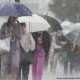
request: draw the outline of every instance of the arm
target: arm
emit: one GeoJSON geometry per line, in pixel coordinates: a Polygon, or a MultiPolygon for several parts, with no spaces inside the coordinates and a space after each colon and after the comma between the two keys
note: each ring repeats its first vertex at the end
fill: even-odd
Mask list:
{"type": "Polygon", "coordinates": [[[54,41],[52,37],[52,40],[49,51],[49,62],[52,62],[54,57],[54,41]]]}
{"type": "Polygon", "coordinates": [[[52,41],[50,46],[49,53],[53,54],[54,52],[54,41],[52,37],[52,41]]]}
{"type": "Polygon", "coordinates": [[[14,37],[19,38],[17,39],[21,39],[22,35],[22,29],[20,24],[18,24],[14,25],[18,28],[14,28],[18,30],[14,30],[17,32],[14,33],[14,37]]]}
{"type": "Polygon", "coordinates": [[[19,32],[18,37],[20,40],[22,36],[22,31],[21,24],[19,30],[20,28],[19,32]]]}
{"type": "Polygon", "coordinates": [[[29,33],[29,37],[30,41],[29,39],[30,44],[28,45],[30,45],[30,49],[33,51],[35,48],[35,42],[32,35],[30,34],[29,33]]]}
{"type": "Polygon", "coordinates": [[[0,33],[0,39],[5,39],[3,38],[7,37],[7,30],[6,23],[4,23],[1,28],[0,33]]]}

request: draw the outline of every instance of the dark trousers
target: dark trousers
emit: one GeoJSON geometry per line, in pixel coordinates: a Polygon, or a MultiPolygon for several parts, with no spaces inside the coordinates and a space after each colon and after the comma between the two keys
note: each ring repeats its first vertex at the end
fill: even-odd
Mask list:
{"type": "Polygon", "coordinates": [[[64,75],[68,75],[68,61],[65,61],[64,64],[64,75]]]}
{"type": "MultiPolygon", "coordinates": [[[[65,61],[64,66],[64,75],[68,75],[68,68],[69,70],[68,65],[68,61],[65,61]]],[[[70,69],[69,73],[71,74],[69,75],[73,75],[74,64],[73,61],[70,61],[70,66],[69,64],[70,69]]]]}
{"type": "Polygon", "coordinates": [[[45,70],[47,70],[48,64],[49,54],[48,54],[46,55],[45,56],[45,66],[44,64],[45,70]]]}
{"type": "Polygon", "coordinates": [[[0,56],[0,79],[1,77],[1,54],[0,56]]]}
{"type": "Polygon", "coordinates": [[[28,77],[30,64],[26,63],[27,64],[20,64],[19,69],[17,80],[21,80],[21,68],[22,70],[22,80],[28,80],[28,77]]]}

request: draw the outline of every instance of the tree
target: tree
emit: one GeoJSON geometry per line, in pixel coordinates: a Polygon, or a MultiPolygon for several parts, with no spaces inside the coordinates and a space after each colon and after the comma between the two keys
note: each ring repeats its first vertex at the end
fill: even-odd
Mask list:
{"type": "Polygon", "coordinates": [[[57,17],[63,21],[63,20],[67,19],[74,22],[79,22],[80,20],[80,0],[52,0],[52,3],[49,4],[49,9],[54,13],[55,13],[57,17]]]}

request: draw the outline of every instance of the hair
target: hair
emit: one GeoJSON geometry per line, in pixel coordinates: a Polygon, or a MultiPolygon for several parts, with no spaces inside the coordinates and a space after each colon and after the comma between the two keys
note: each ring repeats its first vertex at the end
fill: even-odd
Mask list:
{"type": "MultiPolygon", "coordinates": [[[[47,31],[43,31],[42,36],[42,44],[46,53],[48,53],[51,43],[51,39],[52,41],[51,37],[47,31]]],[[[34,39],[37,44],[37,39],[42,35],[39,33],[36,32],[32,33],[34,39]]]]}
{"type": "Polygon", "coordinates": [[[10,16],[8,19],[7,26],[10,27],[11,23],[10,16]]]}
{"type": "Polygon", "coordinates": [[[10,19],[10,18],[14,18],[12,17],[17,18],[13,16],[9,16],[7,24],[8,27],[12,27],[9,25],[13,25],[10,19]]]}
{"type": "Polygon", "coordinates": [[[20,27],[25,27],[26,29],[26,23],[24,22],[19,24],[22,26],[20,27]]]}

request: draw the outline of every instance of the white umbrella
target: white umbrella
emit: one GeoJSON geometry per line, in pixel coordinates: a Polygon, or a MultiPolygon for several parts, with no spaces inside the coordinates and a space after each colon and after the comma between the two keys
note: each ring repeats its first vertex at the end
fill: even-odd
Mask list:
{"type": "Polygon", "coordinates": [[[77,24],[72,25],[72,31],[65,35],[65,36],[69,41],[73,43],[73,47],[74,49],[76,45],[80,46],[80,23],[75,23],[77,24]]]}
{"type": "Polygon", "coordinates": [[[3,23],[7,22],[8,18],[9,17],[0,17],[0,30],[1,28],[3,24],[3,23]]]}
{"type": "Polygon", "coordinates": [[[64,35],[65,35],[70,32],[72,31],[73,27],[71,27],[75,24],[67,20],[66,20],[62,22],[61,25],[63,29],[62,31],[64,35]]]}
{"type": "Polygon", "coordinates": [[[45,31],[49,28],[51,27],[47,21],[45,19],[38,15],[34,14],[31,16],[19,17],[18,20],[20,23],[23,22],[25,22],[27,26],[27,31],[30,32],[44,31],[45,31]]]}
{"type": "Polygon", "coordinates": [[[80,31],[80,23],[76,23],[71,26],[71,31],[76,30],[76,29],[80,31]]]}
{"type": "Polygon", "coordinates": [[[77,29],[78,30],[80,31],[80,23],[74,23],[76,24],[71,24],[65,27],[68,27],[64,29],[63,30],[63,34],[66,35],[71,32],[77,29]]]}

